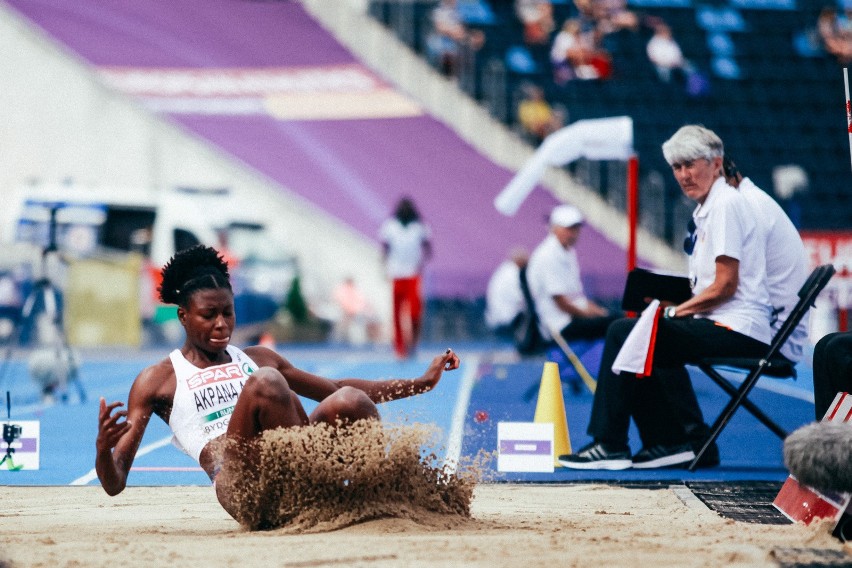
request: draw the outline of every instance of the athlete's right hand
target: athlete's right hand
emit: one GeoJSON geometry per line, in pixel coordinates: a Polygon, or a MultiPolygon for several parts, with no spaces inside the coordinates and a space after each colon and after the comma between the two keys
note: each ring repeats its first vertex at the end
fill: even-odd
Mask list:
{"type": "Polygon", "coordinates": [[[114,402],[108,405],[103,397],[100,398],[99,413],[98,435],[96,441],[96,448],[98,452],[109,452],[113,449],[124,434],[130,430],[130,422],[126,421],[127,411],[123,410],[113,413],[116,408],[123,406],[123,402],[114,402]],[[120,421],[123,417],[125,421],[120,421]]]}

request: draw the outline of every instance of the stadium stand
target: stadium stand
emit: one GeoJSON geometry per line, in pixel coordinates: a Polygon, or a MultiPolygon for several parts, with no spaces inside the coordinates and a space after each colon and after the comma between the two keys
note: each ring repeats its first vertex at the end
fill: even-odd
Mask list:
{"type": "MultiPolygon", "coordinates": [[[[520,84],[531,80],[543,86],[550,104],[566,107],[569,121],[627,114],[634,119],[634,145],[640,160],[642,224],[674,245],[682,238],[682,225],[689,211],[662,157],[659,145],[683,123],[699,122],[719,132],[727,148],[757,184],[772,194],[776,189],[772,174],[777,166],[796,165],[807,173],[806,191],[787,200],[775,195],[801,229],[838,229],[852,227],[852,194],[849,190],[849,148],[844,126],[842,70],[838,62],[815,42],[815,24],[823,3],[813,0],[794,2],[783,0],[734,0],[728,3],[697,4],[689,0],[635,0],[627,6],[644,22],[653,17],[667,21],[685,56],[699,73],[692,84],[661,83],[644,50],[652,32],[647,25],[606,35],[604,45],[611,52],[613,71],[610,80],[573,80],[558,86],[553,80],[547,52],[524,45],[521,25],[515,14],[513,0],[482,0],[494,16],[487,24],[468,23],[485,31],[486,44],[472,55],[476,62],[460,68],[455,80],[502,122],[513,125],[520,84]]],[[[406,40],[428,33],[431,11],[439,2],[373,0],[370,13],[419,52],[423,42],[406,40]]],[[[564,19],[578,13],[573,3],[562,0],[553,3],[556,32],[564,19]]],[[[595,167],[579,163],[568,166],[576,176],[595,167]]],[[[606,196],[607,184],[598,183],[599,191],[606,196]]],[[[606,181],[592,177],[585,182],[606,181]]],[[[459,7],[471,0],[458,0],[459,7]]]]}

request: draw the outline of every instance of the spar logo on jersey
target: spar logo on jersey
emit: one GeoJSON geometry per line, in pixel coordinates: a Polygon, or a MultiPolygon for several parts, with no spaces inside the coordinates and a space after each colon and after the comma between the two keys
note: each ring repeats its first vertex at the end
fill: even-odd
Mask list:
{"type": "Polygon", "coordinates": [[[237,364],[233,363],[204,370],[190,377],[187,382],[189,389],[195,389],[213,383],[234,379],[241,378],[245,376],[243,372],[237,364]]]}

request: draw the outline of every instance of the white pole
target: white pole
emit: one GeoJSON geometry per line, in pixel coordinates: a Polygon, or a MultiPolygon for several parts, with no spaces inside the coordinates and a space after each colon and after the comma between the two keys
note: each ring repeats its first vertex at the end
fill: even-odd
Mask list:
{"type": "Polygon", "coordinates": [[[847,130],[849,138],[850,148],[850,158],[852,158],[852,102],[850,102],[849,80],[848,75],[848,69],[844,67],[843,71],[845,90],[846,104],[845,102],[847,123],[847,130]]]}

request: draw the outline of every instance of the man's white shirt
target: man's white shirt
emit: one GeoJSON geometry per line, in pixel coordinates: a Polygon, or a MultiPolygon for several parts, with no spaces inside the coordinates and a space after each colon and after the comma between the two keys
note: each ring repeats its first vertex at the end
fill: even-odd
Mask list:
{"type": "Polygon", "coordinates": [[[486,323],[492,328],[510,324],[525,307],[525,302],[520,283],[520,269],[516,263],[510,260],[506,260],[500,264],[493,274],[489,281],[486,292],[486,308],[485,315],[486,323]]]}
{"type": "MultiPolygon", "coordinates": [[[[771,197],[746,177],[740,183],[738,189],[747,202],[759,224],[763,225],[766,242],[765,250],[767,279],[766,283],[770,302],[776,315],[773,319],[773,333],[777,331],[786,319],[799,299],[798,293],[808,276],[808,267],[807,254],[799,233],[780,205],[771,197]]],[[[781,353],[793,362],[798,361],[802,358],[804,345],[808,335],[808,318],[806,314],[791,336],[781,349],[781,353]]]]}
{"type": "Polygon", "coordinates": [[[531,295],[534,300],[542,334],[547,338],[551,337],[550,330],[560,331],[571,322],[571,316],[559,308],[553,297],[561,295],[567,296],[570,301],[579,307],[585,308],[587,304],[581,280],[579,263],[573,247],[567,250],[561,245],[556,236],[550,233],[531,254],[527,268],[527,279],[531,295]]]}
{"type": "Polygon", "coordinates": [[[705,201],[696,208],[693,215],[696,226],[696,245],[689,259],[690,278],[693,283],[693,293],[697,295],[713,283],[716,276],[716,259],[720,256],[727,256],[739,261],[738,285],[735,294],[729,300],[703,315],[728,328],[768,344],[772,336],[769,325],[771,309],[766,283],[766,265],[764,228],[756,222],[744,197],[720,177],[714,182],[705,201]]]}

